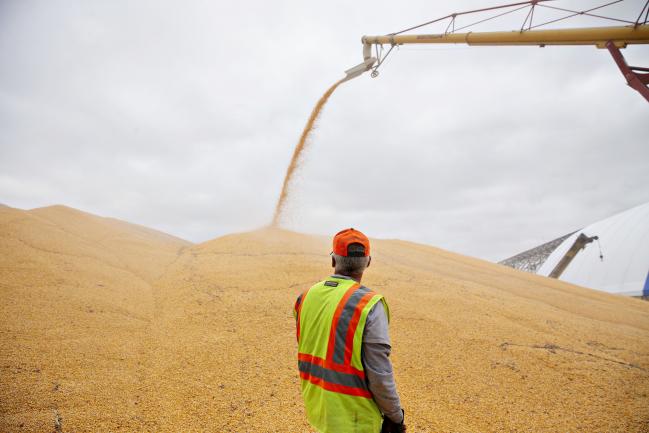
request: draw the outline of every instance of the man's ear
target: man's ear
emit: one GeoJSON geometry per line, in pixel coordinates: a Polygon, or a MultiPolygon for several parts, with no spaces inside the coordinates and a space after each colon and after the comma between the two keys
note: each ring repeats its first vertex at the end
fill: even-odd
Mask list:
{"type": "Polygon", "coordinates": [[[335,268],[336,264],[335,259],[332,254],[331,259],[331,264],[332,268],[335,268]]]}
{"type": "Polygon", "coordinates": [[[366,267],[369,267],[371,262],[371,256],[368,256],[368,262],[366,267]]]}

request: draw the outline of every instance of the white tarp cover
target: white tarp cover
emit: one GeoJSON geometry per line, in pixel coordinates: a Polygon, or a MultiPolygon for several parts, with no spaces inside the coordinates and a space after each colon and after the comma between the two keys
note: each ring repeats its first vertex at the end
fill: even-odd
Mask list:
{"type": "Polygon", "coordinates": [[[560,260],[570,248],[580,233],[590,236],[598,236],[604,258],[600,260],[600,251],[596,241],[586,245],[576,256],[558,279],[578,285],[613,293],[634,296],[649,296],[649,203],[643,204],[590,225],[576,232],[561,243],[547,259],[536,274],[548,276],[560,260]]]}

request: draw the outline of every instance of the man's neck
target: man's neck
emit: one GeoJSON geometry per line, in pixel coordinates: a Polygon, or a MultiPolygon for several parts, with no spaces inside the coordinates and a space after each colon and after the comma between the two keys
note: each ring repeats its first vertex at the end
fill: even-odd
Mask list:
{"type": "Polygon", "coordinates": [[[348,274],[340,272],[335,272],[335,275],[345,276],[354,280],[358,283],[360,283],[363,275],[363,273],[357,274],[348,274]]]}

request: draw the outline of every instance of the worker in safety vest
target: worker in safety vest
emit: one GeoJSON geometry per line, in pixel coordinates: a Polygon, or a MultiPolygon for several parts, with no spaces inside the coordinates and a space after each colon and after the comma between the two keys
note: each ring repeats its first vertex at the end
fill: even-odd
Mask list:
{"type": "Polygon", "coordinates": [[[311,425],[321,433],[378,433],[405,432],[404,415],[396,388],[391,363],[389,359],[391,348],[388,331],[389,311],[385,298],[360,284],[364,271],[371,263],[369,239],[362,233],[351,228],[337,233],[333,240],[332,265],[335,269],[335,274],[301,294],[295,304],[295,311],[298,348],[298,363],[302,392],[308,419],[311,425]]]}

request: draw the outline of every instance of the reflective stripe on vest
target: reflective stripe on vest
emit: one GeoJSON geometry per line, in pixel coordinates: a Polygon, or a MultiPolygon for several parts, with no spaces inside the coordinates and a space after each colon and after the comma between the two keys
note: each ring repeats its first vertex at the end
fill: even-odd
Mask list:
{"type": "Polygon", "coordinates": [[[350,365],[353,348],[353,338],[363,309],[367,303],[376,294],[364,286],[354,285],[349,290],[351,293],[347,299],[343,298],[338,308],[340,308],[344,301],[344,307],[334,316],[334,326],[332,326],[332,336],[330,334],[329,347],[334,353],[328,354],[328,358],[337,364],[350,365]],[[332,339],[334,340],[332,349],[332,339]]]}
{"type": "Polygon", "coordinates": [[[300,329],[300,311],[302,303],[302,302],[308,291],[307,289],[307,292],[300,294],[297,299],[294,308],[294,312],[296,319],[296,338],[299,343],[300,329]]]}
{"type": "Polygon", "coordinates": [[[307,380],[316,385],[328,390],[349,395],[371,398],[373,397],[367,388],[363,372],[358,370],[354,371],[349,370],[346,372],[331,368],[332,366],[328,364],[326,360],[308,355],[299,353],[298,364],[301,378],[307,380]]]}
{"type": "MultiPolygon", "coordinates": [[[[354,283],[346,292],[338,304],[334,314],[327,346],[327,355],[326,359],[303,353],[298,353],[298,366],[301,378],[330,391],[338,392],[344,394],[368,398],[373,398],[366,384],[364,372],[353,367],[351,362],[354,349],[354,338],[362,312],[367,304],[376,294],[365,287],[354,283]]],[[[300,338],[300,324],[301,308],[308,293],[308,291],[298,297],[295,305],[297,334],[298,343],[300,338]]]]}

